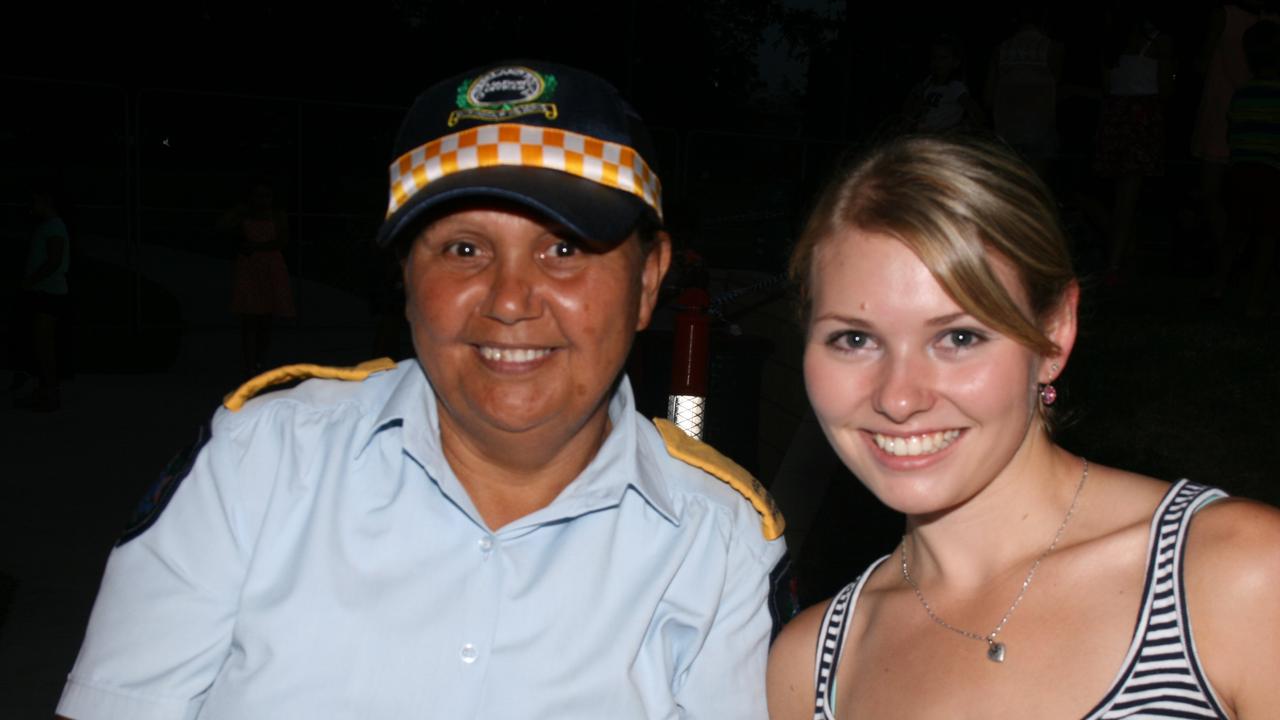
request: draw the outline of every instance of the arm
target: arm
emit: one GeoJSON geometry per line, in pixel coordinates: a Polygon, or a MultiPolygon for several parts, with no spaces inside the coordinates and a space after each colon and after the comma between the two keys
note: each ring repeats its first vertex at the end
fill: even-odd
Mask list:
{"type": "Polygon", "coordinates": [[[718,609],[701,647],[676,690],[676,700],[689,718],[766,718],[765,679],[766,662],[773,623],[769,606],[771,573],[781,561],[785,563],[785,541],[780,538],[766,544],[760,534],[759,516],[748,507],[743,516],[749,522],[739,523],[736,535],[728,538],[730,556],[718,609]]]}
{"type": "Polygon", "coordinates": [[[973,98],[971,93],[966,92],[957,99],[964,110],[965,115],[964,120],[965,124],[970,127],[986,127],[987,123],[987,117],[983,110],[977,101],[973,98]]]}
{"type": "Polygon", "coordinates": [[[20,287],[24,290],[29,289],[55,273],[60,266],[66,249],[66,238],[60,235],[45,236],[46,250],[46,256],[44,262],[29,275],[22,280],[20,287]]]}
{"type": "Polygon", "coordinates": [[[1280,684],[1275,683],[1271,669],[1280,668],[1280,606],[1275,597],[1280,584],[1280,510],[1250,501],[1230,499],[1216,502],[1198,513],[1191,523],[1185,558],[1184,577],[1187,591],[1187,603],[1197,650],[1209,681],[1230,713],[1239,720],[1273,717],[1280,704],[1280,684]]]}
{"type": "Polygon", "coordinates": [[[275,227],[275,241],[269,244],[268,249],[283,251],[288,244],[290,227],[289,229],[288,216],[285,212],[275,212],[273,216],[275,227]]]}
{"type": "Polygon", "coordinates": [[[816,698],[814,684],[817,634],[828,603],[824,602],[809,608],[798,615],[781,633],[771,649],[768,663],[767,686],[769,712],[771,720],[809,720],[813,717],[816,698]]]}
{"type": "Polygon", "coordinates": [[[901,113],[903,121],[903,126],[909,129],[914,129],[924,109],[923,104],[924,98],[923,94],[928,85],[928,79],[912,87],[904,101],[901,113]]]}
{"type": "Polygon", "coordinates": [[[233,248],[237,254],[248,254],[250,250],[244,236],[241,225],[245,217],[245,210],[243,206],[238,205],[233,207],[221,216],[215,224],[215,233],[227,246],[233,248]]]}
{"type": "MultiPolygon", "coordinates": [[[[212,684],[229,652],[240,590],[258,521],[246,507],[241,478],[260,479],[272,469],[248,466],[255,461],[248,443],[253,434],[233,425],[221,410],[212,425],[212,435],[202,434],[193,447],[173,461],[140,506],[130,527],[110,556],[82,646],[56,712],[64,716],[84,720],[100,718],[186,718],[212,684]]],[[[269,481],[244,485],[269,486],[269,481]]]]}

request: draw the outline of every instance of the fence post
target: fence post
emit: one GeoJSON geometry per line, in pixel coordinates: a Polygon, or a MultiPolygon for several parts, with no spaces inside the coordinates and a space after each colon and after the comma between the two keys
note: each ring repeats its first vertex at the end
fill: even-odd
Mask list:
{"type": "Polygon", "coordinates": [[[668,402],[668,418],[693,438],[703,438],[708,382],[710,318],[708,311],[710,303],[709,295],[705,289],[694,287],[683,290],[676,301],[677,313],[675,317],[671,387],[668,402]]]}

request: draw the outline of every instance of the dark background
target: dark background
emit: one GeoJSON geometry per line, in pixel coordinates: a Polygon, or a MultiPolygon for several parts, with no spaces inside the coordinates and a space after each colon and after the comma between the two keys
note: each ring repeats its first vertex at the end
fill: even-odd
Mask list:
{"type": "MultiPolygon", "coordinates": [[[[368,357],[372,299],[383,281],[381,260],[367,248],[386,203],[386,168],[398,120],[417,92],[436,80],[499,58],[539,57],[591,69],[616,84],[653,127],[670,221],[677,242],[702,254],[720,292],[762,284],[724,307],[713,341],[712,417],[707,439],[772,483],[806,414],[786,286],[775,282],[806,208],[831,167],[842,155],[892,131],[906,92],[926,74],[930,41],[944,30],[963,38],[971,93],[980,97],[992,48],[1013,30],[1017,3],[974,4],[757,2],[659,0],[616,4],[616,18],[596,2],[363,2],[336,10],[298,3],[201,2],[178,7],[147,3],[131,9],[53,4],[9,9],[0,36],[0,285],[22,271],[30,178],[55,177],[69,194],[76,307],[73,369],[62,412],[45,417],[0,409],[0,528],[0,717],[47,717],[75,654],[106,554],[136,497],[226,391],[238,384],[235,319],[227,312],[227,251],[212,227],[253,178],[268,178],[291,221],[289,264],[298,284],[299,319],[278,330],[276,359],[350,364],[368,357]]],[[[1048,29],[1067,49],[1063,83],[1086,92],[1060,96],[1061,155],[1051,174],[1083,279],[1082,333],[1062,387],[1063,445],[1093,460],[1169,479],[1186,476],[1276,503],[1272,449],[1280,442],[1280,334],[1275,316],[1247,317],[1234,294],[1215,306],[1199,301],[1212,255],[1197,194],[1199,166],[1187,151],[1202,81],[1196,63],[1216,2],[1145,3],[1150,15],[1175,41],[1178,82],[1167,104],[1166,171],[1145,185],[1139,210],[1136,264],[1119,287],[1098,282],[1105,235],[1074,198],[1109,203],[1109,185],[1089,171],[1101,68],[1112,46],[1108,21],[1143,3],[1049,4],[1048,29]]],[[[805,601],[827,595],[894,543],[901,527],[821,448],[813,450],[815,512],[798,555],[805,601]]],[[[639,383],[662,414],[665,340],[660,331],[641,341],[639,383]]]]}

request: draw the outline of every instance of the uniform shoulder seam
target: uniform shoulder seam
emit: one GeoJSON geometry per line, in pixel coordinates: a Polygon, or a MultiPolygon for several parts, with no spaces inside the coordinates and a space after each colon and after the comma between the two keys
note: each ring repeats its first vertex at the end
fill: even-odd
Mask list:
{"type": "Polygon", "coordinates": [[[761,531],[766,540],[771,541],[781,537],[785,528],[785,521],[769,493],[751,473],[707,444],[688,436],[678,426],[666,419],[654,419],[654,424],[663,440],[669,456],[702,470],[728,485],[746,499],[761,516],[761,531]]]}
{"type": "Polygon", "coordinates": [[[311,364],[306,363],[286,365],[260,374],[244,383],[234,391],[225,396],[223,406],[232,413],[237,412],[251,399],[269,388],[290,382],[314,378],[333,379],[358,382],[364,380],[373,374],[396,368],[396,363],[388,357],[382,357],[346,367],[311,364]]]}

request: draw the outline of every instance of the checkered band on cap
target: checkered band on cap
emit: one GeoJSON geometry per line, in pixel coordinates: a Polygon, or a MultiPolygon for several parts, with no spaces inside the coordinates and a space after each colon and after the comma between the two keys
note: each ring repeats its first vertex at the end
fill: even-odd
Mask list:
{"type": "Polygon", "coordinates": [[[660,181],[638,152],[627,146],[568,131],[516,124],[497,124],[471,128],[439,138],[405,153],[390,166],[390,199],[387,213],[389,217],[432,182],[459,172],[493,166],[518,166],[557,170],[635,195],[662,217],[660,181]]]}

